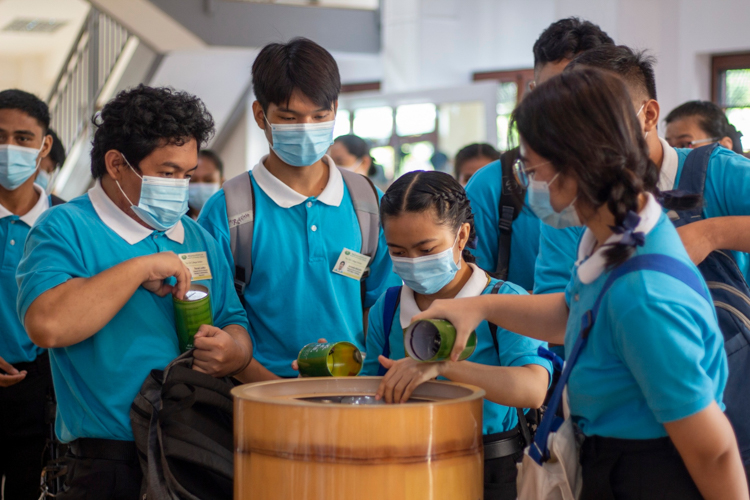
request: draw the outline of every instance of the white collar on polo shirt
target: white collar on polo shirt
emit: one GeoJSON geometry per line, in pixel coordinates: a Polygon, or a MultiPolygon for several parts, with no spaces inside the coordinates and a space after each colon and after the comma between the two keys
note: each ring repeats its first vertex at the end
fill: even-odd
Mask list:
{"type": "MultiPolygon", "coordinates": [[[[99,218],[111,229],[127,242],[131,245],[138,243],[152,234],[155,231],[142,225],[120,209],[109,197],[103,189],[101,185],[101,181],[99,178],[95,184],[88,192],[89,198],[99,218]]],[[[184,243],[184,229],[181,219],[177,224],[165,232],[166,236],[173,241],[180,244],[184,243]]]]}
{"type": "MultiPolygon", "coordinates": [[[[264,164],[269,155],[265,155],[252,170],[253,177],[258,185],[276,204],[282,208],[291,208],[304,202],[309,198],[292,189],[281,181],[268,171],[264,164]]],[[[327,154],[322,159],[329,167],[329,174],[328,183],[321,194],[316,199],[327,205],[336,207],[340,206],[344,192],[344,187],[342,175],[331,158],[327,154]]]]}
{"type": "Polygon", "coordinates": [[[660,169],[658,185],[659,190],[664,191],[669,191],[676,188],[675,184],[679,163],[677,151],[666,142],[663,138],[659,138],[663,149],[663,158],[662,165],[660,169]]]}
{"type": "MultiPolygon", "coordinates": [[[[46,194],[43,188],[35,184],[33,186],[37,193],[40,195],[38,200],[31,210],[24,215],[18,218],[29,226],[33,226],[40,215],[50,207],[49,202],[49,198],[46,194]]],[[[0,204],[0,219],[15,215],[0,204]]]]}
{"type": "MultiPolygon", "coordinates": [[[[461,298],[480,296],[489,283],[489,279],[488,275],[474,264],[468,264],[472,270],[472,274],[470,278],[458,293],[455,298],[461,298]]],[[[403,329],[407,328],[411,323],[411,318],[421,312],[415,300],[414,292],[408,286],[403,285],[400,295],[400,324],[403,329]]]]}
{"type": "MultiPolygon", "coordinates": [[[[578,250],[578,258],[576,265],[578,268],[578,277],[583,284],[589,284],[593,282],[603,273],[606,266],[606,260],[604,254],[610,244],[619,242],[624,235],[614,234],[608,238],[604,245],[600,246],[592,255],[591,252],[597,242],[592,231],[587,228],[584,233],[581,239],[578,250]]],[[[643,209],[638,213],[641,219],[634,232],[642,232],[647,235],[656,225],[660,218],[663,212],[661,206],[649,192],[647,202],[643,209]]]]}

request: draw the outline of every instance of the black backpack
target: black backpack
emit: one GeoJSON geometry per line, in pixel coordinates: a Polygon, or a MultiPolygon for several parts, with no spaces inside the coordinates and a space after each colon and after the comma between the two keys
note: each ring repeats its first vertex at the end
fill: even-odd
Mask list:
{"type": "Polygon", "coordinates": [[[192,350],[177,358],[163,370],[152,370],[131,406],[130,418],[141,467],[144,475],[144,490],[148,500],[187,499],[191,500],[218,499],[232,499],[233,493],[233,403],[230,391],[235,384],[228,378],[218,379],[192,369],[192,350]]]}
{"type": "MultiPolygon", "coordinates": [[[[718,250],[713,252],[698,266],[709,288],[716,310],[719,325],[724,337],[726,354],[728,358],[729,374],[724,394],[724,402],[726,406],[726,414],[733,426],[745,466],[750,465],[750,371],[750,288],[730,251],[718,250]]],[[[676,195],[680,192],[703,195],[706,177],[711,155],[719,145],[716,143],[693,150],[688,156],[684,164],[676,195]]],[[[676,227],[704,219],[701,206],[690,210],[668,212],[670,217],[676,227]]]]}
{"type": "Polygon", "coordinates": [[[508,280],[512,233],[512,224],[522,210],[525,191],[514,179],[513,168],[514,164],[520,157],[519,147],[503,153],[500,158],[502,175],[501,181],[502,185],[499,209],[498,238],[498,251],[495,272],[489,271],[492,276],[503,281],[508,280]]]}

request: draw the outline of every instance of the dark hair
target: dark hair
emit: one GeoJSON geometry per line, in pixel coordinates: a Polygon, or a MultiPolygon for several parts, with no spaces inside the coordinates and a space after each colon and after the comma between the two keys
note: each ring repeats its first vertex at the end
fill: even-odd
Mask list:
{"type": "Polygon", "coordinates": [[[273,43],[265,46],[258,55],[252,66],[252,82],[254,94],[264,110],[267,111],[269,104],[287,104],[296,89],[321,108],[330,109],[338,98],[341,87],[340,77],[337,63],[329,52],[315,42],[305,38],[295,38],[288,43],[273,43]]]}
{"type": "Polygon", "coordinates": [[[45,133],[49,127],[50,121],[49,109],[46,103],[31,93],[16,89],[8,89],[0,92],[0,109],[16,109],[25,113],[36,120],[45,133]]]}
{"type": "Polygon", "coordinates": [[[729,137],[733,142],[733,151],[742,154],[741,135],[734,126],[730,124],[723,110],[713,102],[696,100],[684,103],[671,111],[664,120],[668,124],[676,120],[692,117],[697,118],[699,127],[707,134],[711,137],[716,137],[720,139],[724,137],[729,137]]]}
{"type": "Polygon", "coordinates": [[[365,157],[370,157],[370,166],[367,173],[368,176],[373,176],[377,175],[377,169],[375,160],[370,154],[370,147],[366,141],[357,135],[352,134],[348,134],[337,137],[334,141],[343,145],[349,153],[357,158],[361,159],[365,157]]]}
{"type": "Polygon", "coordinates": [[[620,76],[628,85],[635,88],[649,99],[657,99],[655,75],[653,67],[656,61],[654,57],[650,55],[645,51],[635,51],[624,45],[615,46],[610,45],[599,47],[585,52],[575,57],[564,71],[570,71],[583,66],[601,69],[613,72],[620,76]]]}
{"type": "Polygon", "coordinates": [[[381,220],[385,221],[388,217],[395,217],[405,213],[419,213],[434,209],[437,224],[448,226],[456,232],[465,223],[470,223],[470,233],[467,246],[463,251],[462,255],[465,261],[474,262],[475,258],[467,249],[477,238],[473,215],[469,200],[463,187],[450,174],[434,171],[414,171],[399,177],[387,190],[380,201],[380,212],[381,220]]]}
{"type": "Polygon", "coordinates": [[[224,171],[223,168],[223,162],[217,153],[212,150],[208,149],[204,149],[199,152],[199,156],[207,158],[212,161],[215,165],[220,174],[223,176],[224,171]]]}
{"type": "Polygon", "coordinates": [[[214,132],[214,120],[201,100],[195,96],[168,88],[140,85],[130,90],[123,91],[105,105],[101,112],[93,117],[92,121],[96,129],[91,149],[91,166],[92,176],[96,179],[103,177],[106,172],[105,155],[109,150],[116,150],[121,152],[133,168],[138,169],[140,162],[157,148],[167,145],[183,145],[191,139],[196,139],[198,150],[202,147],[214,132]]]}
{"type": "MultiPolygon", "coordinates": [[[[511,123],[517,125],[519,134],[532,150],[551,162],[559,173],[574,177],[578,184],[578,198],[596,209],[604,204],[615,217],[615,226],[622,226],[629,211],[638,212],[638,196],[644,192],[658,193],[657,187],[658,175],[657,167],[649,158],[647,146],[626,87],[621,79],[610,73],[593,69],[583,68],[577,71],[565,72],[546,81],[526,96],[513,113],[511,123]]],[[[617,243],[606,251],[607,266],[612,269],[626,260],[634,250],[632,246],[617,243]]]]}
{"type": "Polygon", "coordinates": [[[500,153],[492,145],[485,143],[474,143],[464,147],[456,154],[454,162],[455,174],[456,179],[460,177],[462,164],[472,159],[483,157],[489,158],[494,161],[500,159],[500,153]]]}
{"type": "Polygon", "coordinates": [[[56,165],[60,165],[64,164],[66,158],[66,154],[64,146],[59,138],[53,129],[49,128],[46,133],[52,137],[52,146],[50,152],[48,156],[56,165]]]}
{"type": "Polygon", "coordinates": [[[613,45],[614,41],[599,26],[588,21],[583,21],[577,17],[570,17],[555,22],[543,31],[533,46],[534,62],[534,67],[564,59],[571,59],[578,53],[603,45],[613,45]]]}

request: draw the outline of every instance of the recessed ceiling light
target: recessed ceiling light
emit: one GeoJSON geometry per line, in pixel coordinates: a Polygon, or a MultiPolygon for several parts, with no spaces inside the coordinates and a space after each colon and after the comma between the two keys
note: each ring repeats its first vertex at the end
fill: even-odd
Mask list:
{"type": "Polygon", "coordinates": [[[41,33],[53,33],[63,26],[67,24],[67,21],[54,19],[28,18],[16,18],[3,28],[2,31],[7,32],[41,33]]]}

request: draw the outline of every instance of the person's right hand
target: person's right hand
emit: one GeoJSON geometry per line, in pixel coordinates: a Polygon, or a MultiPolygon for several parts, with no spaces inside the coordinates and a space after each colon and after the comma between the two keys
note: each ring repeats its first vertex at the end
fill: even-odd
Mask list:
{"type": "Polygon", "coordinates": [[[189,270],[175,253],[171,252],[161,252],[159,253],[141,257],[145,275],[142,284],[143,287],[161,297],[163,297],[171,293],[178,299],[183,299],[191,284],[191,274],[189,270]],[[177,283],[173,286],[165,283],[165,280],[174,276],[177,283]]]}
{"type": "Polygon", "coordinates": [[[480,323],[486,319],[482,304],[483,296],[458,299],[439,299],[434,301],[428,309],[414,316],[411,320],[413,322],[425,319],[444,319],[453,324],[457,332],[456,340],[450,358],[453,361],[457,361],[464,350],[470,334],[475,330],[480,323]]]}
{"type": "Polygon", "coordinates": [[[7,374],[0,374],[0,387],[9,387],[18,383],[25,379],[27,372],[25,371],[19,371],[10,364],[5,361],[1,356],[0,359],[0,370],[4,371],[7,374]]]}

